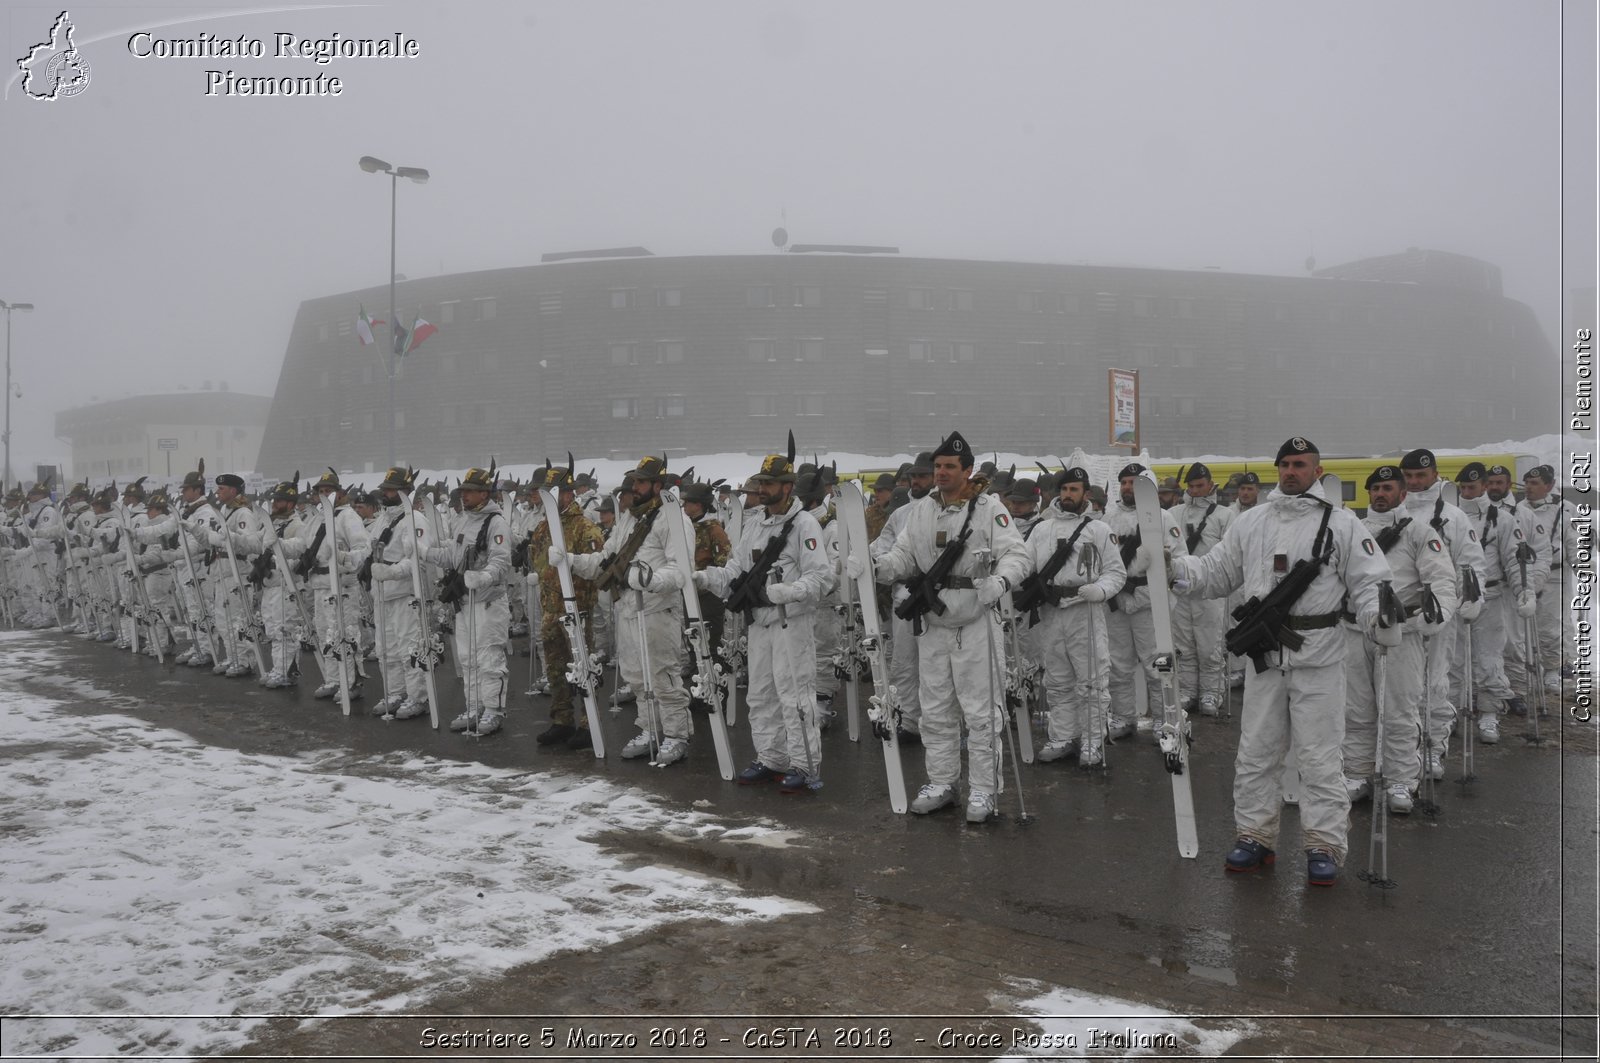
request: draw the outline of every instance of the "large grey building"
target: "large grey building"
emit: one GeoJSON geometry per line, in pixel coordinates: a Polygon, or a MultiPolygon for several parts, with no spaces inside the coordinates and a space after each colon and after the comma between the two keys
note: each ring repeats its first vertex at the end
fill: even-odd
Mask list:
{"type": "MultiPolygon", "coordinates": [[[[1287,435],[1309,435],[1330,452],[1375,453],[1421,444],[1461,447],[1557,430],[1556,354],[1526,306],[1502,296],[1498,268],[1465,256],[1415,250],[1296,276],[903,257],[886,248],[795,248],[771,254],[658,257],[641,248],[548,257],[539,265],[402,281],[397,295],[402,323],[425,318],[439,331],[403,360],[395,392],[399,460],[435,467],[579,456],[771,450],[792,427],[803,449],[886,454],[928,446],[957,426],[979,447],[1051,454],[1106,449],[1108,367],[1140,370],[1143,444],[1159,453],[1271,453],[1287,435]]],[[[293,325],[259,463],[264,472],[337,466],[381,469],[388,456],[387,330],[363,347],[354,326],[359,307],[387,318],[388,289],[381,287],[306,300],[293,325]]]]}

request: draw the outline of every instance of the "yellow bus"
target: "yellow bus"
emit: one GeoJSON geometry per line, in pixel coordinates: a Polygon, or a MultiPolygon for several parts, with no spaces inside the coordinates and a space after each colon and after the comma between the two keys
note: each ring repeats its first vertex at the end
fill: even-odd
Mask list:
{"type": "MultiPolygon", "coordinates": [[[[1324,474],[1337,474],[1340,478],[1345,506],[1365,513],[1369,503],[1364,483],[1373,470],[1385,464],[1398,465],[1402,456],[1397,455],[1390,457],[1322,457],[1324,474]]],[[[1464,466],[1472,462],[1480,462],[1487,467],[1500,464],[1513,471],[1515,483],[1520,484],[1523,474],[1539,463],[1535,455],[1497,454],[1439,455],[1436,464],[1442,478],[1452,480],[1464,466]]],[[[1264,489],[1276,485],[1276,470],[1272,459],[1207,463],[1219,488],[1235,473],[1254,471],[1260,478],[1264,489]]],[[[1159,463],[1151,467],[1159,479],[1175,476],[1188,467],[1187,463],[1159,463]]]]}

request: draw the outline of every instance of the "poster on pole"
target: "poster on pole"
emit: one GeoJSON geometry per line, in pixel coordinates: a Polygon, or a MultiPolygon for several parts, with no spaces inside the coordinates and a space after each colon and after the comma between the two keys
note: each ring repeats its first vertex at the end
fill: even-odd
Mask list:
{"type": "Polygon", "coordinates": [[[1109,445],[1113,447],[1125,447],[1137,454],[1140,450],[1138,418],[1139,374],[1137,370],[1110,368],[1108,372],[1109,400],[1109,445]]]}

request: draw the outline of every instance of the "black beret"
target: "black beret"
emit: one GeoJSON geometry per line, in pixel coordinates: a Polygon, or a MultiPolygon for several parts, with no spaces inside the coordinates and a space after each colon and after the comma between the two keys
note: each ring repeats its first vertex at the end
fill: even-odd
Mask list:
{"type": "Polygon", "coordinates": [[[1238,482],[1239,486],[1248,485],[1259,485],[1261,481],[1257,473],[1251,471],[1247,471],[1241,474],[1238,482]]]}
{"type": "Polygon", "coordinates": [[[1480,462],[1473,461],[1467,464],[1461,469],[1456,478],[1456,482],[1476,482],[1485,478],[1486,472],[1484,465],[1480,462]]]}
{"type": "Polygon", "coordinates": [[[1132,476],[1139,476],[1147,471],[1147,467],[1137,462],[1133,462],[1123,467],[1118,474],[1118,480],[1132,476]]]}
{"type": "Polygon", "coordinates": [[[1497,464],[1489,467],[1486,471],[1488,476],[1505,476],[1509,478],[1512,475],[1509,469],[1503,465],[1497,464]]]}
{"type": "Polygon", "coordinates": [[[1314,443],[1303,437],[1297,436],[1285,441],[1280,447],[1275,458],[1275,464],[1281,462],[1285,456],[1309,453],[1320,454],[1320,450],[1314,443]]]}
{"type": "Polygon", "coordinates": [[[216,486],[228,486],[239,490],[243,490],[245,486],[244,480],[236,474],[220,474],[215,479],[216,486]]]}
{"type": "Polygon", "coordinates": [[[1376,484],[1382,482],[1393,482],[1404,483],[1403,473],[1398,467],[1391,465],[1384,465],[1376,468],[1367,478],[1364,486],[1369,489],[1376,484]]]}
{"type": "Polygon", "coordinates": [[[1207,466],[1199,462],[1195,462],[1189,469],[1184,479],[1185,485],[1200,479],[1215,479],[1207,466]]]}
{"type": "Polygon", "coordinates": [[[1400,469],[1423,469],[1436,467],[1436,456],[1429,450],[1420,448],[1411,451],[1404,455],[1400,462],[1400,469]]]}
{"type": "Polygon", "coordinates": [[[1062,485],[1073,483],[1082,484],[1086,486],[1090,484],[1089,473],[1083,468],[1074,466],[1066,469],[1057,476],[1057,490],[1062,485]]]}

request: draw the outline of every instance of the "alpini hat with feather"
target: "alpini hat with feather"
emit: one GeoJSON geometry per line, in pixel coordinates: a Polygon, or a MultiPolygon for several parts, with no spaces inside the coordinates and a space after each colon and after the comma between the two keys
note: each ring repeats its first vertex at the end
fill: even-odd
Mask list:
{"type": "Polygon", "coordinates": [[[667,459],[664,455],[660,457],[648,455],[639,461],[633,472],[635,480],[660,481],[667,465],[667,459]]]}
{"type": "Polygon", "coordinates": [[[414,486],[416,471],[407,467],[391,467],[387,470],[383,481],[378,485],[380,490],[410,491],[414,486]]]}
{"type": "Polygon", "coordinates": [[[469,469],[460,482],[460,489],[493,492],[496,488],[496,478],[497,464],[492,456],[488,470],[476,467],[469,469]]]}
{"type": "Polygon", "coordinates": [[[198,461],[196,470],[185,474],[181,484],[181,488],[196,488],[202,491],[206,490],[207,485],[206,481],[204,459],[198,461]]]}
{"type": "Polygon", "coordinates": [[[330,466],[327,471],[319,477],[314,486],[314,490],[319,491],[324,488],[330,487],[339,492],[343,492],[345,488],[341,483],[337,472],[330,466]]]}
{"type": "Polygon", "coordinates": [[[561,491],[565,490],[569,491],[574,489],[578,478],[575,474],[575,460],[569,451],[568,458],[568,466],[564,468],[553,466],[547,459],[545,468],[542,473],[536,471],[535,476],[543,476],[545,487],[561,491]]]}
{"type": "Polygon", "coordinates": [[[289,480],[281,482],[275,485],[271,493],[272,501],[287,501],[293,503],[298,503],[300,499],[299,483],[300,474],[297,469],[293,477],[289,480]]]}
{"type": "Polygon", "coordinates": [[[130,502],[143,502],[146,498],[146,493],[143,484],[147,476],[140,476],[139,478],[128,483],[124,488],[122,494],[124,500],[130,502]]]}
{"type": "Polygon", "coordinates": [[[775,482],[782,483],[795,483],[797,479],[794,463],[795,451],[794,437],[792,431],[788,434],[787,455],[769,454],[764,458],[758,471],[750,478],[759,483],[775,482]]]}

